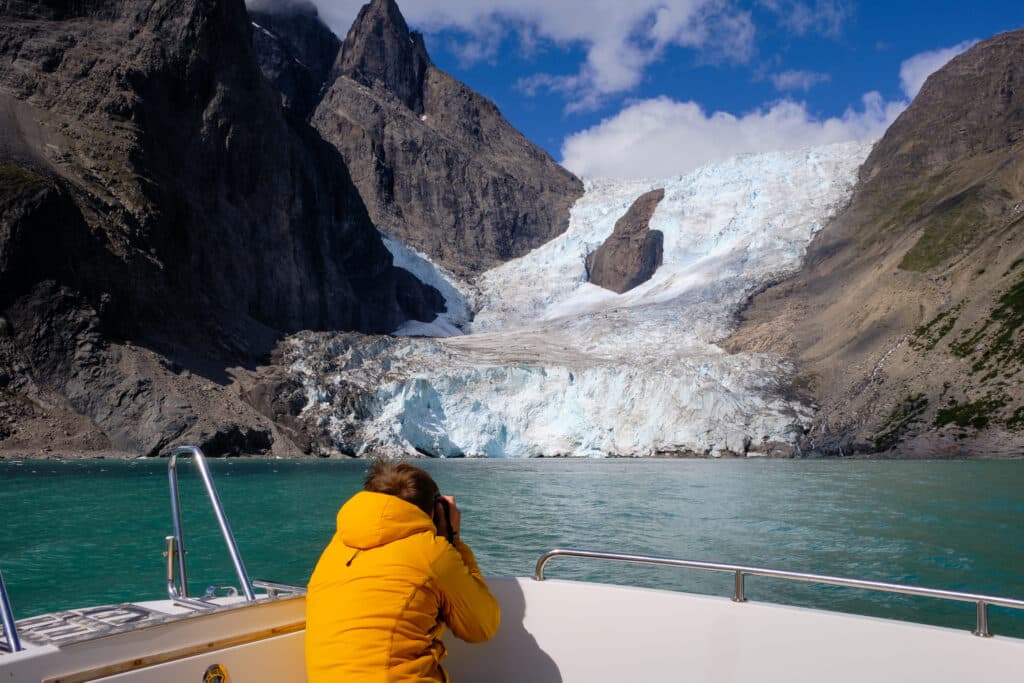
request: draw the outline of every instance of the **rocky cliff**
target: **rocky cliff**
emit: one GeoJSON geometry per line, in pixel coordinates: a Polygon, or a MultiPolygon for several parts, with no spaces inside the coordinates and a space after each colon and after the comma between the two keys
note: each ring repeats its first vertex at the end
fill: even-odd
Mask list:
{"type": "Polygon", "coordinates": [[[753,298],[740,331],[726,343],[732,349],[781,351],[796,358],[804,371],[797,389],[811,394],[822,409],[804,445],[831,453],[886,452],[902,455],[993,455],[1019,453],[1024,435],[1024,329],[1024,71],[1024,31],[1015,31],[982,42],[930,77],[913,103],[890,128],[864,164],[850,205],[812,242],[803,272],[753,298]]]}
{"type": "Polygon", "coordinates": [[[504,118],[495,105],[432,65],[420,35],[409,30],[394,0],[375,0],[363,7],[344,42],[334,69],[336,76],[313,115],[312,124],[340,151],[375,223],[458,274],[471,275],[530,251],[566,230],[571,206],[583,191],[582,183],[522,136],[504,118]]]}
{"type": "MultiPolygon", "coordinates": [[[[216,397],[209,415],[199,410],[193,397],[222,391],[231,384],[228,368],[252,363],[284,332],[302,329],[349,329],[383,333],[410,319],[431,320],[444,306],[439,294],[393,264],[337,152],[302,121],[284,114],[278,94],[262,77],[252,49],[251,23],[241,0],[84,0],[80,2],[12,0],[0,6],[0,277],[0,372],[3,376],[0,425],[11,440],[27,414],[83,430],[83,439],[133,453],[157,452],[173,439],[195,438],[223,451],[270,448],[275,428],[254,410],[216,397]]],[[[75,447],[74,428],[61,428],[55,438],[75,447]]]]}
{"type": "Polygon", "coordinates": [[[613,232],[599,248],[587,256],[586,263],[588,281],[617,293],[624,293],[650,279],[663,260],[663,234],[659,231],[649,229],[649,224],[655,210],[665,195],[664,187],[641,195],[615,224],[613,232]]]}
{"type": "Polygon", "coordinates": [[[307,119],[318,104],[341,46],[341,42],[320,19],[316,6],[307,0],[297,0],[286,4],[278,2],[249,2],[249,13],[253,23],[253,46],[262,72],[281,94],[283,107],[300,118],[307,119]]]}

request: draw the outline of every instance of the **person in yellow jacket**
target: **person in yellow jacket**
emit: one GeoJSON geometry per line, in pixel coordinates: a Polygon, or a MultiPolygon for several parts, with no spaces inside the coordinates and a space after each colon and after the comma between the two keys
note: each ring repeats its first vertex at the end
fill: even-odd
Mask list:
{"type": "Polygon", "coordinates": [[[441,663],[447,652],[441,638],[446,624],[455,636],[469,642],[486,642],[496,633],[500,619],[500,608],[487,586],[470,549],[459,537],[461,515],[452,497],[441,496],[430,474],[407,463],[377,460],[370,465],[362,490],[346,502],[337,514],[337,531],[320,558],[309,583],[306,601],[306,664],[309,683],[412,682],[449,682],[441,663]]]}

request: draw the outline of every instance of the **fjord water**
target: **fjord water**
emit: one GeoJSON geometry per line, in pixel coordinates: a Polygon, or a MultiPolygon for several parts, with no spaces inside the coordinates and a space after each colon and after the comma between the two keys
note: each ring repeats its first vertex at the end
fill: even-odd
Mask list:
{"type": "MultiPolygon", "coordinates": [[[[487,575],[530,575],[541,552],[561,546],[744,564],[1024,598],[1024,463],[989,461],[910,462],[637,460],[421,461],[464,511],[463,533],[487,575]]],[[[164,537],[172,531],[165,461],[0,461],[0,506],[4,519],[0,540],[0,562],[18,618],[69,607],[164,597],[164,537]]],[[[304,584],[333,530],[338,504],[360,488],[365,461],[226,460],[210,462],[217,486],[251,577],[304,584]]],[[[748,577],[749,599],[813,606],[970,629],[974,622],[974,606],[748,577]]],[[[182,497],[192,593],[202,592],[208,584],[237,584],[198,477],[187,463],[182,466],[182,497]]],[[[636,584],[729,596],[731,575],[560,558],[547,565],[546,576],[636,584]]],[[[1024,613],[990,608],[993,632],[1024,637],[1024,613]]],[[[629,628],[609,614],[610,628],[629,628]]]]}

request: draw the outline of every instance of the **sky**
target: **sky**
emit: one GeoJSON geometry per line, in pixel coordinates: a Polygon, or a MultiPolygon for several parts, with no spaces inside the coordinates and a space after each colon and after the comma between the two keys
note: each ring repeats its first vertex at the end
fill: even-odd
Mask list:
{"type": "MultiPolygon", "coordinates": [[[[875,140],[906,107],[929,74],[980,40],[1024,26],[1024,2],[976,0],[972,3],[916,0],[398,0],[410,27],[423,33],[433,63],[494,101],[516,128],[581,177],[666,177],[742,153],[783,150],[850,140],[875,140]]],[[[323,19],[343,38],[362,4],[359,0],[314,0],[323,19]]]]}

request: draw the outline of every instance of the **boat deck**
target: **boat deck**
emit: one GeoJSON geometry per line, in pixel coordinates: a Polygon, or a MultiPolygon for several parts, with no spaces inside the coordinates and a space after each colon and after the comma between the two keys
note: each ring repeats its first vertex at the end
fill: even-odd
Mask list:
{"type": "MultiPolygon", "coordinates": [[[[1024,657],[1024,640],[997,636],[979,639],[967,629],[958,630],[800,608],[651,589],[555,580],[500,578],[488,580],[502,607],[502,625],[494,640],[474,646],[446,637],[449,654],[444,665],[456,682],[600,683],[606,681],[700,680],[727,683],[861,683],[866,680],[897,680],[957,683],[963,680],[1013,680],[1024,657]]],[[[206,672],[221,666],[231,679],[257,683],[304,682],[304,597],[293,596],[247,603],[238,601],[204,612],[176,607],[167,602],[73,610],[22,620],[26,650],[0,655],[0,680],[34,683],[174,683],[203,679],[206,672]]]]}

